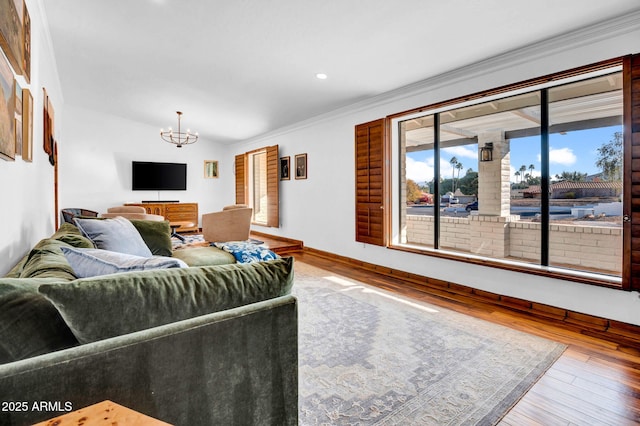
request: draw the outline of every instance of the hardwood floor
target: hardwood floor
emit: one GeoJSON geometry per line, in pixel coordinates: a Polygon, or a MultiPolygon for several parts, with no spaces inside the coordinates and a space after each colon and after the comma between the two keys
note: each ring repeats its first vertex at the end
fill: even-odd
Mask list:
{"type": "Polygon", "coordinates": [[[488,303],[480,298],[473,299],[466,295],[435,293],[429,288],[408,280],[380,273],[322,256],[312,251],[291,249],[287,251],[299,261],[354,279],[436,305],[499,324],[566,344],[568,348],[562,356],[524,396],[502,420],[500,424],[508,426],[535,425],[629,425],[640,424],[640,335],[620,336],[619,341],[605,333],[599,333],[572,323],[548,317],[535,316],[497,304],[488,303]]]}

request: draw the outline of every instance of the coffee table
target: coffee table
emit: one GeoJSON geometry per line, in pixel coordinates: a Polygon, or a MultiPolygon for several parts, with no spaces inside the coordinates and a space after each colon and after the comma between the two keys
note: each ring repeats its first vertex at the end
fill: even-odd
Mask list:
{"type": "Polygon", "coordinates": [[[87,426],[110,426],[114,425],[123,426],[172,426],[172,425],[153,418],[108,400],[106,400],[96,404],[38,423],[32,426],[76,426],[80,425],[87,426]]]}
{"type": "Polygon", "coordinates": [[[177,238],[183,242],[185,242],[185,238],[176,232],[180,227],[184,227],[186,228],[193,227],[195,223],[188,221],[172,221],[171,223],[170,221],[171,232],[171,236],[177,238]]]}

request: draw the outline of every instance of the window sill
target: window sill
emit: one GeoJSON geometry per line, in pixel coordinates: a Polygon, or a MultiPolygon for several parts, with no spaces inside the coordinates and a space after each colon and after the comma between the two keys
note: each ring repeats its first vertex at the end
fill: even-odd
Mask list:
{"type": "Polygon", "coordinates": [[[598,274],[583,271],[571,270],[557,267],[549,266],[548,267],[516,261],[491,259],[471,254],[444,250],[440,249],[436,250],[414,245],[389,245],[388,248],[395,250],[435,257],[483,266],[546,277],[615,289],[622,290],[621,278],[613,276],[608,277],[598,274]]]}

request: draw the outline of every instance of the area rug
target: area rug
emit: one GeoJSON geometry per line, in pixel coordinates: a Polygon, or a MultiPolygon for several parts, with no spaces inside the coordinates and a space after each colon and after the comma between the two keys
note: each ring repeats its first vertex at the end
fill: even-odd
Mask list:
{"type": "Polygon", "coordinates": [[[497,423],[564,351],[565,346],[551,341],[388,292],[297,261],[295,268],[296,277],[293,292],[299,301],[299,425],[491,425],[497,423]]]}

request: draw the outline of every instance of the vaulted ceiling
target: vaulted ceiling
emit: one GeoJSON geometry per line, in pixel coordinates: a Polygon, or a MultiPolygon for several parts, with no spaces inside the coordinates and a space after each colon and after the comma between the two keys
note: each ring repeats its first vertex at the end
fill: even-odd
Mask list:
{"type": "Polygon", "coordinates": [[[306,0],[113,0],[109,1],[57,0],[44,2],[63,91],[65,104],[123,117],[160,128],[175,125],[177,109],[183,112],[183,125],[198,131],[203,139],[225,143],[244,140],[454,69],[640,9],[638,0],[538,0],[534,1],[492,0],[475,1],[387,0],[310,1],[306,0]],[[315,77],[317,73],[328,74],[324,81],[315,77]]]}

